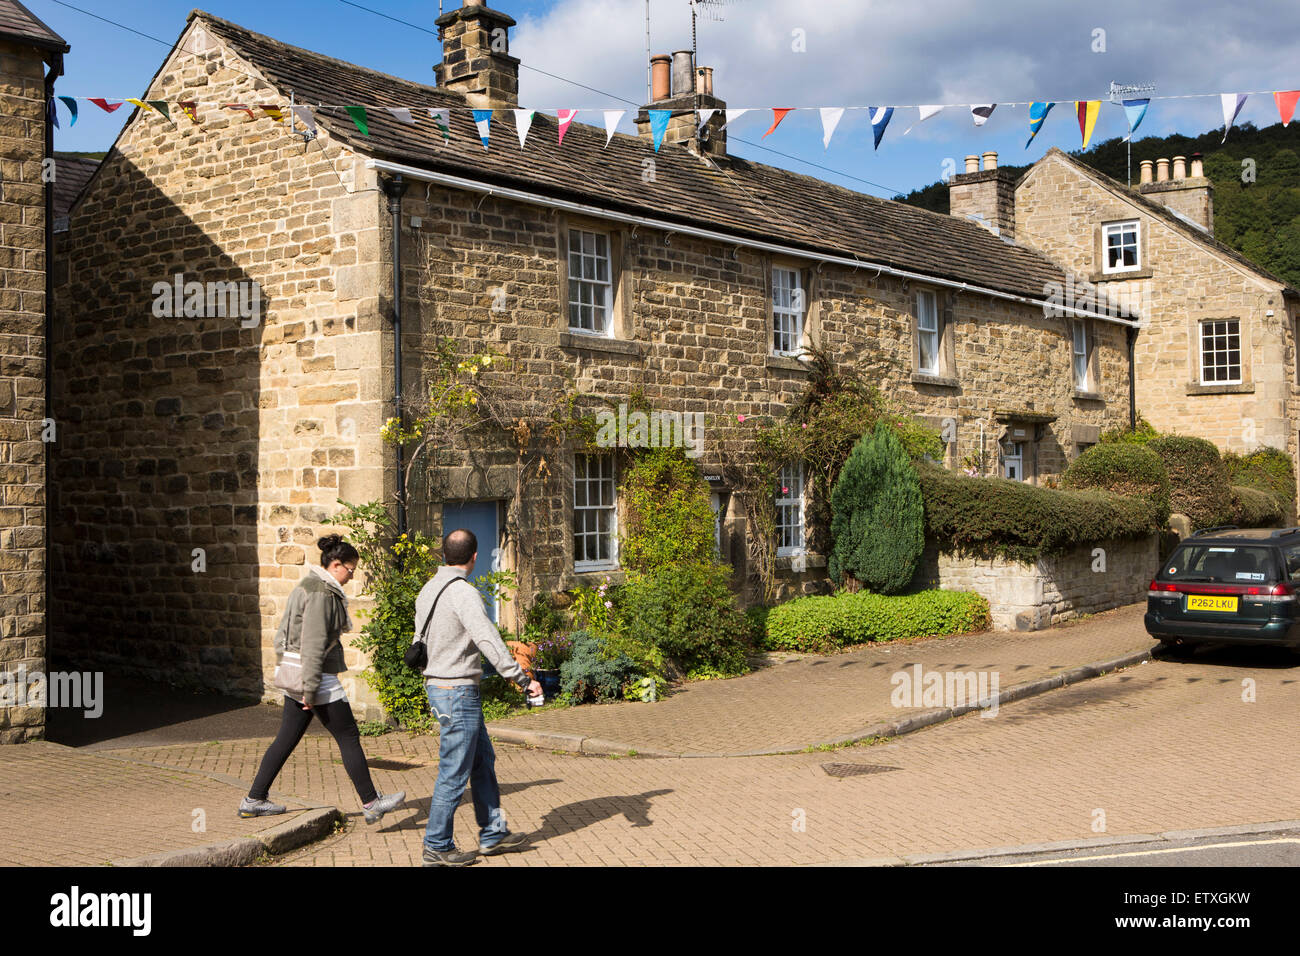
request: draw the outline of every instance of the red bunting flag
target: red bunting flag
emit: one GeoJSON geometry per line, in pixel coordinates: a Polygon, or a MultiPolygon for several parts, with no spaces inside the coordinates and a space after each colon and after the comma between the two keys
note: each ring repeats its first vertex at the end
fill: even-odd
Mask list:
{"type": "Polygon", "coordinates": [[[770,128],[763,134],[763,138],[772,133],[777,127],[788,113],[793,111],[793,108],[773,108],[774,119],[770,128]]]}
{"type": "Polygon", "coordinates": [[[197,116],[197,101],[178,101],[177,104],[185,114],[197,126],[200,122],[197,116]]]}
{"type": "Polygon", "coordinates": [[[248,105],[233,103],[222,104],[222,109],[229,109],[246,112],[251,120],[254,120],[256,117],[252,109],[248,105]]]}
{"type": "Polygon", "coordinates": [[[1287,91],[1285,92],[1274,92],[1274,98],[1284,127],[1289,124],[1294,115],[1297,102],[1300,97],[1300,91],[1287,91]]]}
{"type": "Polygon", "coordinates": [[[105,98],[89,98],[91,102],[107,112],[111,113],[121,106],[122,102],[109,103],[105,98]]]}

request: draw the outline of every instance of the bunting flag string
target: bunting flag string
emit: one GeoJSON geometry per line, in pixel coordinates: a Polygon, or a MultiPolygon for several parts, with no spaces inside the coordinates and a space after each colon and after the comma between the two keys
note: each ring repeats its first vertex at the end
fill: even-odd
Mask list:
{"type": "Polygon", "coordinates": [[[248,114],[250,121],[256,118],[254,113],[250,107],[244,104],[229,103],[221,105],[223,109],[228,109],[245,112],[248,114]]]}
{"type": "Polygon", "coordinates": [[[267,116],[277,123],[282,122],[283,114],[278,106],[259,105],[259,109],[267,116]]]}
{"type": "Polygon", "coordinates": [[[870,114],[874,137],[874,149],[878,149],[879,144],[894,111],[894,107],[880,107],[872,110],[870,114]]]}
{"type": "Polygon", "coordinates": [[[977,127],[984,125],[995,109],[997,104],[977,104],[970,107],[973,118],[974,124],[977,127]]]}
{"type": "Polygon", "coordinates": [[[1129,134],[1123,139],[1130,140],[1144,117],[1150,102],[1150,98],[1140,98],[1136,99],[1122,99],[1122,104],[1129,126],[1129,134]]]}
{"type": "Polygon", "coordinates": [[[659,109],[651,109],[647,111],[650,121],[654,151],[658,153],[671,115],[671,110],[659,109]]]}
{"type": "Polygon", "coordinates": [[[1037,102],[1030,105],[1030,135],[1025,145],[1026,150],[1040,130],[1047,116],[1055,104],[1054,102],[1037,102]]]}
{"type": "Polygon", "coordinates": [[[1100,100],[1091,101],[1075,101],[1075,105],[1082,139],[1082,146],[1086,149],[1095,126],[1100,110],[1100,100]]]}
{"type": "Polygon", "coordinates": [[[123,104],[120,101],[115,103],[110,103],[106,100],[102,98],[89,98],[89,101],[98,106],[105,111],[111,114],[123,104]]]}
{"type": "Polygon", "coordinates": [[[197,115],[197,101],[178,101],[178,105],[188,118],[190,118],[194,125],[201,125],[197,115]]]}
{"type": "Polygon", "coordinates": [[[451,139],[450,121],[450,110],[447,108],[430,108],[429,113],[436,126],[443,134],[445,143],[451,139]]]}
{"type": "Polygon", "coordinates": [[[773,108],[772,110],[774,117],[772,124],[761,138],[765,138],[775,130],[789,113],[793,111],[793,108],[773,108]]]}
{"type": "Polygon", "coordinates": [[[294,105],[292,111],[294,115],[304,126],[308,130],[313,134],[317,132],[317,125],[313,115],[309,107],[304,105],[294,105]]]}
{"type": "Polygon", "coordinates": [[[562,145],[563,140],[565,133],[573,121],[579,111],[576,109],[558,110],[558,144],[562,145]]]}
{"type": "Polygon", "coordinates": [[[725,121],[723,129],[725,129],[751,109],[744,108],[740,109],[725,109],[725,121]]]}
{"type": "MultiPolygon", "coordinates": [[[[607,148],[618,125],[627,111],[625,110],[604,110],[604,116],[605,128],[607,136],[605,144],[607,148]]],[[[711,116],[712,111],[708,111],[711,116]]],[[[702,124],[707,121],[702,120],[702,124]]]]}
{"type": "Polygon", "coordinates": [[[364,107],[356,106],[348,106],[344,108],[351,118],[358,129],[363,135],[368,137],[370,134],[368,127],[368,120],[366,111],[364,107]]]}
{"type": "Polygon", "coordinates": [[[521,150],[524,148],[526,136],[531,127],[535,112],[532,110],[515,109],[513,112],[515,116],[516,124],[516,128],[521,150]]]}
{"type": "Polygon", "coordinates": [[[1247,94],[1228,94],[1221,94],[1221,101],[1224,118],[1224,134],[1221,143],[1226,143],[1228,133],[1245,103],[1247,99],[1247,94]]]}
{"type": "Polygon", "coordinates": [[[831,138],[837,126],[845,111],[845,108],[820,108],[820,113],[823,129],[823,137],[824,149],[828,149],[831,138]]]}
{"type": "Polygon", "coordinates": [[[485,150],[487,150],[489,145],[490,127],[493,111],[490,109],[473,109],[472,113],[479,135],[485,150]]]}
{"type": "Polygon", "coordinates": [[[919,114],[918,119],[905,131],[903,135],[907,135],[917,126],[936,115],[945,108],[940,105],[923,105],[917,107],[919,114]]]}
{"type": "Polygon", "coordinates": [[[57,97],[64,103],[70,114],[70,121],[69,126],[75,126],[78,116],[78,106],[75,98],[64,96],[57,97]]]}
{"type": "MultiPolygon", "coordinates": [[[[1298,99],[1300,99],[1300,91],[1288,91],[1286,92],[1274,92],[1273,96],[1278,109],[1279,116],[1285,128],[1293,117],[1298,99]]],[[[74,111],[74,123],[75,121],[75,109],[74,111]]]]}
{"type": "Polygon", "coordinates": [[[391,107],[387,107],[388,111],[400,122],[404,124],[414,126],[416,122],[409,108],[391,107]]]}

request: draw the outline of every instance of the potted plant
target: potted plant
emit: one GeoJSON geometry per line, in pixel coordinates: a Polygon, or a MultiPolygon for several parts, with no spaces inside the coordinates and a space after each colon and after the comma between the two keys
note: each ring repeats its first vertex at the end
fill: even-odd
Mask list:
{"type": "Polygon", "coordinates": [[[566,635],[538,642],[532,655],[532,673],[548,698],[556,696],[560,693],[560,668],[572,655],[572,640],[566,635]]]}

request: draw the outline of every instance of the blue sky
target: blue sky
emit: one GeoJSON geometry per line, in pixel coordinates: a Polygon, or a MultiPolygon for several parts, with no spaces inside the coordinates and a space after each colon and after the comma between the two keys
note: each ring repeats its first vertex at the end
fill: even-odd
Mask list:
{"type": "MultiPolygon", "coordinates": [[[[1154,101],[1138,135],[1195,134],[1223,124],[1218,93],[1300,89],[1300,13],[1291,0],[1261,0],[1231,9],[1206,0],[1099,1],[1088,4],[1042,0],[818,0],[732,0],[719,8],[722,19],[699,20],[699,64],[715,68],[715,91],[733,108],[753,108],[729,130],[731,152],[885,197],[931,183],[967,154],[997,149],[1003,164],[1033,162],[1052,146],[1075,150],[1081,139],[1070,99],[1105,99],[1110,82],[1156,84],[1155,96],[1216,95],[1154,101]],[[847,111],[828,149],[823,149],[819,107],[901,105],[876,152],[866,111],[847,111]],[[974,128],[967,106],[951,107],[904,137],[916,116],[915,103],[1001,103],[985,127],[974,128]],[[1060,99],[1028,150],[1028,106],[1007,103],[1060,99]],[[797,107],[776,132],[759,143],[775,107],[797,107]]],[[[529,108],[630,108],[646,100],[645,0],[494,0],[489,4],[520,21],[511,36],[511,52],[522,59],[520,103],[529,108]]],[[[51,0],[26,0],[28,7],[64,37],[72,48],[56,92],[73,96],[139,97],[184,25],[195,0],[68,0],[72,5],[166,42],[156,42],[51,0]]],[[[209,0],[203,9],[279,40],[428,84],[441,51],[435,36],[336,0],[209,0]]],[[[112,144],[130,107],[110,115],[85,102],[75,129],[62,111],[56,150],[104,150],[112,144]]],[[[650,0],[652,53],[689,48],[691,19],[687,0],[650,0]]],[[[356,0],[362,5],[433,31],[437,0],[356,0]]],[[[1252,95],[1239,119],[1262,126],[1278,122],[1271,95],[1252,95]]],[[[1122,109],[1103,103],[1093,142],[1127,133],[1122,109]]],[[[579,121],[600,125],[599,112],[579,114],[579,121]]],[[[630,113],[619,129],[631,133],[630,113]]],[[[1149,158],[1137,144],[1133,159],[1149,158]]]]}

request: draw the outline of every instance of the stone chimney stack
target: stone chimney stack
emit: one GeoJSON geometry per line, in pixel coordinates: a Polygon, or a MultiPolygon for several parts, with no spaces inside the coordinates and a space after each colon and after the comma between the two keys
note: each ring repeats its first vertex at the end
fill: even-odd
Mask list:
{"type": "Polygon", "coordinates": [[[983,154],[983,169],[978,169],[976,156],[967,156],[965,160],[966,172],[950,176],[949,183],[950,215],[971,218],[995,234],[1010,239],[1015,239],[1015,174],[1007,170],[998,168],[997,153],[990,151],[983,154]]]}
{"type": "Polygon", "coordinates": [[[480,0],[464,0],[464,6],[444,14],[435,20],[443,47],[443,61],[434,68],[437,87],[464,94],[470,107],[482,109],[512,109],[518,107],[518,69],[520,61],[508,53],[508,29],[517,23],[509,16],[489,8],[480,0]]]}
{"type": "Polygon", "coordinates": [[[1156,159],[1157,174],[1156,181],[1152,183],[1147,174],[1151,160],[1142,160],[1143,178],[1137,188],[1142,195],[1162,204],[1201,225],[1212,237],[1213,233],[1213,188],[1209,179],[1204,176],[1202,155],[1194,152],[1190,158],[1190,175],[1184,175],[1185,157],[1173,157],[1173,176],[1169,176],[1169,159],[1156,159]]]}
{"type": "Polygon", "coordinates": [[[692,62],[691,51],[685,50],[668,55],[662,54],[651,57],[651,72],[652,102],[639,110],[635,119],[638,135],[649,141],[654,141],[649,109],[671,111],[661,147],[671,144],[683,144],[694,154],[718,157],[726,155],[726,135],[724,131],[726,103],[714,96],[712,67],[699,67],[692,62]],[[700,125],[698,110],[716,110],[706,124],[700,125]]]}

